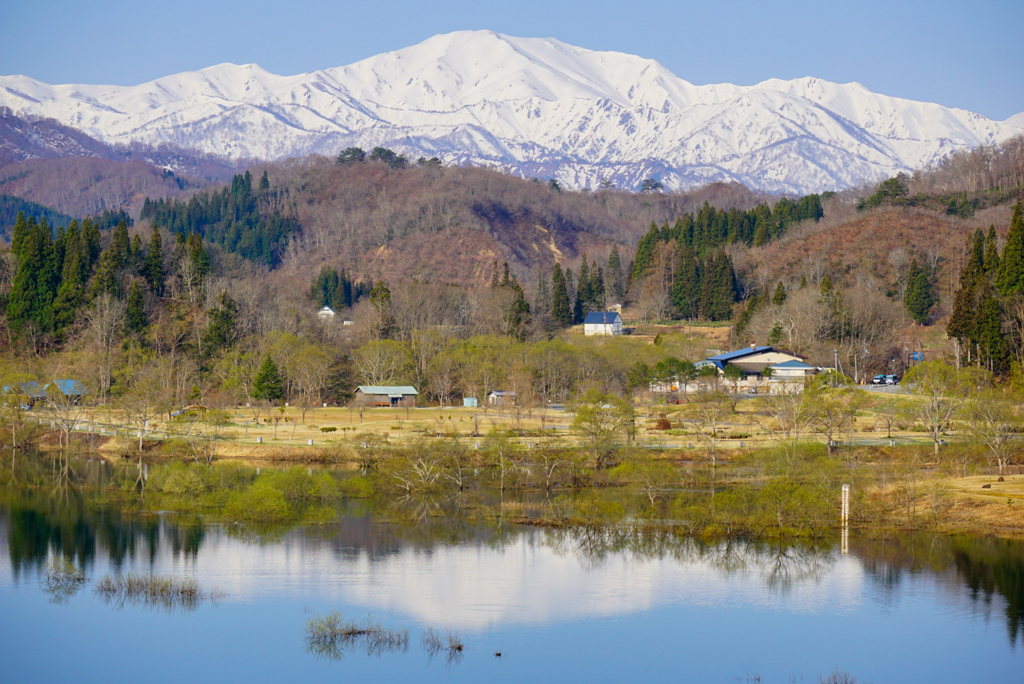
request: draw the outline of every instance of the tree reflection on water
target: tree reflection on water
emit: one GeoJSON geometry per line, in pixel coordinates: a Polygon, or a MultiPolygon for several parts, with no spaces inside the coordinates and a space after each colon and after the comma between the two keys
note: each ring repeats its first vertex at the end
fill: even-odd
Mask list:
{"type": "MultiPolygon", "coordinates": [[[[575,526],[528,528],[509,521],[529,518],[529,511],[560,504],[544,500],[515,502],[486,490],[465,490],[452,495],[418,496],[345,500],[336,507],[332,523],[301,525],[293,520],[262,528],[235,524],[225,529],[268,545],[288,533],[328,547],[342,559],[365,555],[372,564],[409,548],[428,550],[465,543],[499,549],[518,542],[524,530],[536,530],[537,539],[557,554],[574,557],[586,567],[596,567],[621,555],[640,560],[674,559],[680,563],[705,562],[724,575],[757,572],[770,590],[786,594],[802,582],[819,580],[830,571],[840,557],[834,540],[725,538],[711,540],[689,535],[684,525],[668,521],[620,521],[575,526]]],[[[118,575],[126,567],[153,569],[159,553],[192,562],[197,558],[211,534],[209,521],[197,515],[156,513],[145,506],[126,507],[106,465],[92,463],[75,467],[84,479],[76,485],[53,489],[42,471],[0,481],[0,522],[13,577],[38,576],[54,602],[67,602],[82,584],[74,577],[85,576],[100,558],[118,575]],[[53,559],[63,559],[68,573],[46,573],[53,559]]],[[[853,539],[850,549],[883,597],[893,595],[907,576],[925,571],[957,587],[964,587],[975,605],[987,611],[994,597],[1004,598],[1007,635],[1011,643],[1024,642],[1024,543],[1010,540],[925,534],[890,535],[853,539]]]]}

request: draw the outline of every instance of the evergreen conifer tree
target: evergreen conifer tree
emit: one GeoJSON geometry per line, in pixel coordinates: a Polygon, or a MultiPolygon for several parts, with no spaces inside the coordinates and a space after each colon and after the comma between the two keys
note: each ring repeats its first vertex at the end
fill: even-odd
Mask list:
{"type": "Polygon", "coordinates": [[[186,242],[186,237],[184,233],[178,232],[175,235],[175,243],[172,256],[173,266],[178,267],[188,254],[188,248],[186,242]]]}
{"type": "Polygon", "coordinates": [[[225,291],[221,291],[218,300],[218,306],[209,309],[207,313],[210,323],[205,335],[203,348],[205,353],[211,356],[221,350],[228,348],[234,340],[234,327],[238,312],[238,305],[225,291]]]}
{"type": "Polygon", "coordinates": [[[609,255],[606,273],[606,280],[609,293],[611,297],[615,302],[620,303],[624,300],[625,292],[621,259],[617,245],[613,245],[609,255]]]}
{"type": "Polygon", "coordinates": [[[528,332],[531,320],[529,304],[526,299],[522,288],[515,279],[511,279],[508,286],[514,296],[506,308],[503,321],[505,333],[521,341],[525,340],[528,332]]]}
{"type": "MultiPolygon", "coordinates": [[[[49,332],[53,330],[52,308],[58,277],[54,270],[52,234],[44,219],[41,223],[33,225],[29,234],[23,239],[18,267],[14,277],[8,299],[7,314],[8,322],[13,329],[19,330],[29,321],[33,321],[39,330],[49,332]]],[[[25,227],[33,223],[30,219],[25,227]]]]}
{"type": "Polygon", "coordinates": [[[1021,205],[1019,202],[1014,210],[1006,242],[1000,262],[997,278],[998,289],[1004,297],[1014,293],[1024,293],[1024,219],[1022,219],[1021,205]]]}
{"type": "Polygon", "coordinates": [[[112,239],[107,251],[109,255],[110,262],[115,274],[124,268],[129,264],[131,256],[131,243],[127,228],[126,222],[122,220],[118,224],[113,233],[112,239]]]}
{"type": "Polygon", "coordinates": [[[1000,267],[1000,260],[998,244],[998,240],[994,224],[990,226],[986,240],[986,248],[984,260],[984,271],[988,279],[995,279],[1000,267]]]}
{"type": "Polygon", "coordinates": [[[590,286],[592,306],[592,310],[604,310],[607,302],[605,279],[603,268],[599,267],[593,262],[591,268],[591,286],[590,286]]]}
{"type": "Polygon", "coordinates": [[[652,221],[651,225],[648,231],[640,240],[638,244],[631,271],[630,278],[630,282],[639,282],[653,263],[655,253],[657,245],[660,240],[660,232],[655,222],[652,221]]]}
{"type": "Polygon", "coordinates": [[[125,319],[124,325],[126,334],[141,334],[145,329],[148,323],[145,311],[142,293],[138,281],[133,281],[128,294],[126,302],[125,319]]]}
{"type": "Polygon", "coordinates": [[[997,296],[990,284],[986,281],[983,285],[979,298],[976,319],[976,337],[981,359],[988,369],[997,374],[1004,374],[1007,370],[1007,355],[1008,351],[1002,329],[1002,308],[997,296]]]}
{"type": "Polygon", "coordinates": [[[919,324],[926,323],[935,304],[931,279],[925,270],[920,268],[915,259],[911,265],[908,280],[907,288],[904,300],[905,305],[912,318],[919,324]]]}
{"type": "Polygon", "coordinates": [[[15,224],[12,230],[11,249],[12,254],[20,258],[22,246],[26,237],[29,233],[29,229],[27,220],[24,211],[19,211],[15,224]]]}
{"type": "Polygon", "coordinates": [[[700,307],[701,318],[714,321],[727,320],[732,316],[732,305],[736,300],[736,290],[735,275],[731,260],[724,252],[720,251],[713,256],[709,258],[702,284],[700,307]]]}
{"type": "Polygon", "coordinates": [[[85,252],[84,251],[85,260],[84,262],[87,272],[91,273],[98,261],[102,252],[100,231],[97,224],[87,217],[83,222],[82,229],[82,240],[85,252]]]}
{"type": "Polygon", "coordinates": [[[105,293],[109,294],[114,297],[120,297],[120,290],[117,276],[116,261],[116,256],[114,252],[109,250],[102,252],[93,282],[92,292],[95,297],[105,293]]]}
{"type": "Polygon", "coordinates": [[[693,248],[688,245],[683,245],[679,252],[679,259],[671,294],[673,306],[681,317],[688,320],[696,318],[700,315],[700,307],[702,292],[701,267],[693,248]]]}
{"type": "Polygon", "coordinates": [[[143,275],[150,287],[157,296],[162,296],[164,287],[165,275],[163,256],[162,239],[158,228],[154,226],[148,245],[143,271],[143,275]]]}
{"type": "Polygon", "coordinates": [[[976,320],[977,304],[975,300],[974,283],[970,282],[958,289],[954,297],[953,309],[947,324],[947,334],[952,338],[959,340],[962,347],[969,350],[971,342],[976,336],[976,320]]]}
{"type": "Polygon", "coordinates": [[[772,297],[772,304],[776,306],[780,306],[785,303],[787,296],[786,291],[781,281],[779,281],[772,297]]]}
{"type": "Polygon", "coordinates": [[[275,401],[283,399],[283,383],[276,365],[268,354],[257,371],[253,384],[252,397],[258,400],[275,401]]]}
{"type": "Polygon", "coordinates": [[[572,310],[569,301],[568,288],[564,274],[560,264],[556,263],[553,268],[552,281],[552,289],[551,318],[558,325],[562,327],[569,327],[573,322],[572,310]]]}
{"type": "Polygon", "coordinates": [[[978,279],[986,271],[985,256],[986,249],[984,233],[979,229],[974,232],[970,255],[967,262],[961,272],[961,286],[968,281],[972,283],[976,283],[978,279]]]}
{"type": "Polygon", "coordinates": [[[188,257],[193,265],[195,274],[199,277],[204,277],[210,274],[212,265],[210,258],[203,244],[202,237],[197,233],[191,233],[188,237],[186,243],[188,257]]]}

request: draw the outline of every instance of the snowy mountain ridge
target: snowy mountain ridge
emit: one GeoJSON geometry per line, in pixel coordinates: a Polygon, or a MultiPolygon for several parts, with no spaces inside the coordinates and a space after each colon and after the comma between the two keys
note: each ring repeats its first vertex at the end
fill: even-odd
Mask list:
{"type": "Polygon", "coordinates": [[[414,46],[344,66],[292,76],[276,76],[255,65],[223,64],[134,86],[48,85],[23,76],[0,76],[0,103],[21,116],[49,117],[110,144],[164,143],[230,158],[276,159],[312,153],[334,155],[344,147],[390,147],[412,158],[436,155],[447,163],[470,163],[500,168],[526,176],[555,177],[568,187],[595,187],[603,180],[634,189],[644,177],[657,177],[668,187],[686,187],[712,181],[738,181],[756,189],[799,193],[842,188],[928,166],[956,150],[997,143],[1022,132],[1020,116],[1001,123],[970,112],[875,94],[856,83],[840,85],[813,78],[767,81],[751,86],[689,84],[655,61],[621,53],[591,51],[548,39],[506,37],[489,31],[465,31],[436,36],[414,46]]]}

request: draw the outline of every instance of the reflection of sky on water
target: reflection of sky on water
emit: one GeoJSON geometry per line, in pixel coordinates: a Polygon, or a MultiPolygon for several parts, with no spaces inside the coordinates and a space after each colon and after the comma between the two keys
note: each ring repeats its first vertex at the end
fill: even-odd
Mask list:
{"type": "Polygon", "coordinates": [[[500,542],[410,543],[358,519],[338,527],[291,532],[278,539],[252,541],[215,526],[184,545],[182,530],[165,523],[110,535],[126,552],[116,565],[101,534],[85,566],[90,585],[62,605],[52,602],[38,584],[47,546],[40,544],[15,573],[5,521],[0,510],[0,615],[19,629],[5,629],[0,644],[0,682],[142,682],[306,681],[549,682],[693,681],[698,682],[811,682],[839,667],[866,682],[1016,681],[1011,673],[1024,672],[1024,652],[1008,644],[1003,596],[993,595],[990,602],[973,600],[957,569],[910,566],[900,552],[845,556],[791,546],[781,553],[770,545],[637,544],[622,552],[621,539],[597,539],[538,529],[514,530],[500,542]],[[105,573],[119,571],[195,576],[206,590],[217,588],[229,593],[222,603],[205,603],[190,611],[165,611],[137,606],[111,607],[90,588],[105,573]],[[354,648],[339,662],[310,656],[302,640],[306,619],[336,609],[352,620],[370,615],[386,627],[410,629],[410,651],[370,657],[354,648]],[[466,642],[465,659],[453,668],[424,656],[417,640],[424,627],[459,629],[466,642]],[[62,657],[47,657],[57,643],[62,657]]]}
{"type": "MultiPolygon", "coordinates": [[[[270,544],[241,539],[217,528],[209,529],[196,555],[174,553],[166,539],[168,526],[163,526],[151,565],[148,551],[129,561],[121,570],[195,576],[204,587],[225,590],[228,601],[245,602],[271,597],[310,596],[406,615],[422,624],[445,624],[472,631],[504,624],[533,624],[630,614],[669,604],[777,608],[792,611],[837,611],[857,606],[863,599],[865,575],[857,559],[835,553],[805,554],[789,548],[782,559],[737,543],[731,553],[696,552],[648,558],[626,551],[611,553],[596,561],[579,556],[572,541],[554,543],[544,530],[526,530],[500,545],[464,544],[423,547],[401,546],[378,552],[339,546],[331,539],[317,539],[297,530],[270,544]]],[[[95,578],[113,570],[102,556],[88,572],[95,578]]],[[[9,563],[0,568],[0,585],[13,581],[9,563]]]]}

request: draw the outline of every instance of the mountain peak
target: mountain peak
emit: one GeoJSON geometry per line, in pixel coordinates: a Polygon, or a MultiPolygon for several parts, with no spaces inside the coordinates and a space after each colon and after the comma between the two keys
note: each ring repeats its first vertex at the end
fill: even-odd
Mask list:
{"type": "Polygon", "coordinates": [[[857,83],[839,85],[810,76],[789,80],[771,79],[752,86],[717,84],[696,86],[678,77],[656,61],[622,53],[592,51],[548,38],[517,38],[486,30],[466,30],[433,36],[420,43],[344,66],[292,76],[273,75],[255,64],[224,64],[166,77],[135,87],[47,85],[22,77],[0,77],[0,104],[21,115],[50,117],[108,143],[170,144],[224,157],[271,159],[314,153],[332,155],[346,146],[387,146],[411,156],[437,156],[448,162],[483,164],[534,177],[556,177],[567,187],[595,186],[606,179],[630,188],[655,175],[668,187],[684,187],[714,181],[740,182],[760,190],[798,192],[838,189],[930,165],[956,150],[998,142],[1021,131],[1012,122],[998,123],[968,112],[873,93],[857,83]]]}

